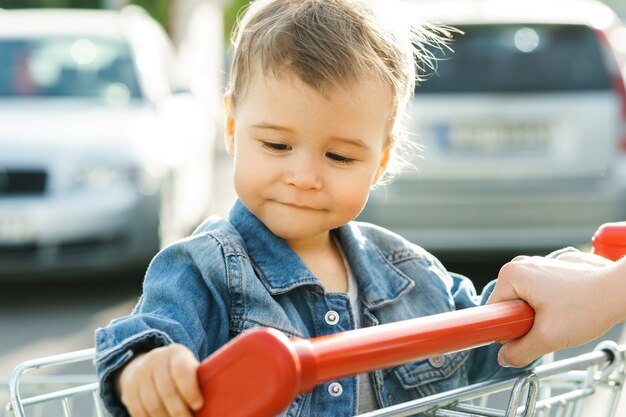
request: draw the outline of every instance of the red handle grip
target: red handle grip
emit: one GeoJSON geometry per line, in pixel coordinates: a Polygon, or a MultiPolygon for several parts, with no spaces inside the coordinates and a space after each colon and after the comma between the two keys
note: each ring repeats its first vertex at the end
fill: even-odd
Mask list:
{"type": "Polygon", "coordinates": [[[616,261],[622,258],[626,253],[626,222],[616,222],[612,223],[605,223],[599,227],[592,238],[593,252],[608,259],[616,261]]]}
{"type": "Polygon", "coordinates": [[[472,308],[309,339],[289,339],[277,330],[264,328],[247,331],[231,341],[202,362],[198,370],[198,378],[206,403],[195,417],[267,417],[276,415],[285,409],[297,395],[309,391],[317,384],[331,380],[426,358],[435,355],[476,347],[520,337],[529,331],[533,324],[534,312],[524,301],[511,301],[502,303],[472,308]]]}

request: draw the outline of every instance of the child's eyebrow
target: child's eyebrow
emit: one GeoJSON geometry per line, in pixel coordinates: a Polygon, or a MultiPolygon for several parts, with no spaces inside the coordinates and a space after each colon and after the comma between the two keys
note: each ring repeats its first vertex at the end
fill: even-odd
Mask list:
{"type": "Polygon", "coordinates": [[[369,146],[364,143],[361,139],[346,138],[340,137],[332,137],[331,140],[333,141],[337,141],[346,143],[350,145],[356,146],[364,149],[365,150],[369,150],[370,148],[369,146]]]}
{"type": "Polygon", "coordinates": [[[295,130],[291,128],[270,123],[266,122],[261,122],[251,125],[256,128],[267,129],[275,130],[279,131],[288,132],[295,132],[295,130]]]}
{"type": "MultiPolygon", "coordinates": [[[[258,122],[260,123],[253,124],[252,127],[263,129],[267,129],[279,131],[283,132],[292,133],[296,131],[291,128],[270,123],[266,122],[258,122]]],[[[334,136],[329,139],[332,141],[337,141],[342,142],[368,150],[371,148],[360,139],[356,138],[347,138],[334,136]]]]}

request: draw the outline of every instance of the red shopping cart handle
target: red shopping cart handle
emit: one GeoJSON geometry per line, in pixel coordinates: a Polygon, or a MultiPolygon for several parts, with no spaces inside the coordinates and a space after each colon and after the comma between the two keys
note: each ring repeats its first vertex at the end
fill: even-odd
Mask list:
{"type": "Polygon", "coordinates": [[[521,300],[501,303],[461,310],[309,339],[289,338],[275,329],[263,328],[250,330],[235,338],[202,362],[198,370],[198,378],[205,400],[203,408],[196,413],[196,417],[271,417],[283,411],[297,395],[311,390],[315,385],[335,379],[358,374],[447,353],[476,347],[520,337],[529,331],[533,324],[534,312],[530,306],[521,300]]]}
{"type": "Polygon", "coordinates": [[[608,259],[616,261],[622,258],[626,253],[626,222],[615,222],[613,223],[606,223],[600,226],[595,233],[592,239],[593,252],[608,259]]]}

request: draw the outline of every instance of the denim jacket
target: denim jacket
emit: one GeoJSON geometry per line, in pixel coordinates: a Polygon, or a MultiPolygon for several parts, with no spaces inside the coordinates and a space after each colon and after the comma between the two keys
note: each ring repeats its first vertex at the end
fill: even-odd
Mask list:
{"type": "MultiPolygon", "coordinates": [[[[127,416],[127,412],[114,393],[113,374],[135,354],[175,342],[188,346],[199,359],[203,359],[246,329],[263,326],[275,328],[290,336],[308,338],[351,330],[355,322],[347,293],[326,292],[323,286],[285,242],[267,228],[237,200],[228,220],[212,217],[205,221],[192,236],[163,249],[151,262],[146,275],[141,298],[130,316],[113,320],[107,327],[96,330],[96,353],[95,363],[105,405],[114,416],[127,416]],[[338,313],[338,321],[324,319],[329,310],[338,313]]],[[[362,315],[362,326],[366,327],[475,306],[486,300],[486,296],[478,297],[470,280],[447,272],[438,260],[421,248],[386,230],[369,224],[352,222],[331,232],[340,243],[358,284],[359,298],[358,310],[362,315]]],[[[499,346],[493,345],[469,351],[457,352],[369,373],[379,407],[383,407],[452,389],[489,378],[509,375],[517,370],[499,367],[496,357],[499,346]]],[[[282,415],[293,417],[318,416],[351,416],[357,414],[357,377],[348,377],[316,386],[311,392],[298,396],[282,415]],[[339,383],[342,389],[328,390],[332,382],[339,383]]]]}

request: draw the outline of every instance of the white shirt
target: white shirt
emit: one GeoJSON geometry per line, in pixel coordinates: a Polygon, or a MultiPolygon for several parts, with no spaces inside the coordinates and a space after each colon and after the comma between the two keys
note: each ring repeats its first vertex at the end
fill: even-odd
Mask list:
{"type": "MultiPolygon", "coordinates": [[[[378,409],[379,407],[377,403],[374,389],[369,374],[365,373],[357,375],[357,383],[358,413],[360,414],[378,409]]],[[[358,285],[343,251],[340,245],[335,241],[343,259],[348,278],[348,287],[347,294],[349,298],[352,312],[355,324],[355,328],[361,328],[362,324],[358,294],[358,285]]]]}

